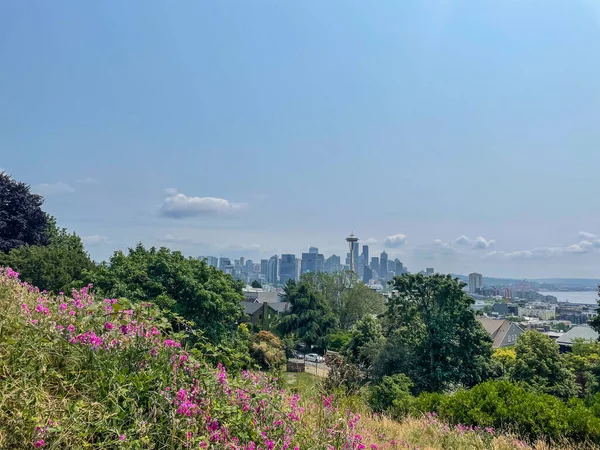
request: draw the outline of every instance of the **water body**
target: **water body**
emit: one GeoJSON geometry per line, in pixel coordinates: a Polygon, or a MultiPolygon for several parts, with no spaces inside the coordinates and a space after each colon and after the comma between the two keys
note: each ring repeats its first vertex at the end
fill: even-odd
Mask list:
{"type": "Polygon", "coordinates": [[[598,299],[598,292],[594,291],[582,291],[568,292],[562,291],[552,292],[540,291],[540,294],[547,295],[551,295],[557,297],[558,301],[561,302],[579,303],[586,304],[596,304],[598,299]]]}

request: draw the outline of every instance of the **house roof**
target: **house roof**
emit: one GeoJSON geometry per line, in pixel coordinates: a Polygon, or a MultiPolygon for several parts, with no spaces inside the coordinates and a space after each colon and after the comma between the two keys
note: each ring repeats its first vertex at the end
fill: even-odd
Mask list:
{"type": "Polygon", "coordinates": [[[588,325],[579,325],[574,327],[570,330],[557,339],[557,344],[568,345],[572,345],[575,339],[581,339],[589,341],[594,341],[599,339],[599,333],[597,332],[588,325]]]}
{"type": "Polygon", "coordinates": [[[497,348],[500,347],[513,323],[507,320],[501,320],[488,318],[478,317],[478,320],[481,322],[485,329],[491,336],[493,340],[493,347],[497,348]]]}
{"type": "Polygon", "coordinates": [[[250,302],[243,302],[244,310],[245,314],[251,315],[258,311],[258,310],[262,308],[262,303],[250,302]]]}
{"type": "Polygon", "coordinates": [[[273,303],[268,303],[268,306],[274,310],[279,313],[286,312],[289,307],[289,302],[271,302],[273,303]]]}

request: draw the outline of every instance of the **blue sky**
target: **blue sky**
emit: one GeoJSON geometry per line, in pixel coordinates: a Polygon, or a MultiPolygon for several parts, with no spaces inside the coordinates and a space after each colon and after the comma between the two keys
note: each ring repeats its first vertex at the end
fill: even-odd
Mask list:
{"type": "Polygon", "coordinates": [[[427,267],[462,273],[478,271],[491,276],[549,276],[596,277],[600,274],[600,182],[600,7],[594,0],[424,1],[158,1],[102,2],[60,1],[2,2],[0,9],[0,167],[46,196],[45,208],[64,226],[84,237],[91,255],[99,260],[140,241],[150,245],[167,245],[191,255],[266,257],[276,253],[300,253],[313,244],[326,254],[346,252],[344,237],[352,230],[377,253],[385,248],[414,271],[427,267]]]}

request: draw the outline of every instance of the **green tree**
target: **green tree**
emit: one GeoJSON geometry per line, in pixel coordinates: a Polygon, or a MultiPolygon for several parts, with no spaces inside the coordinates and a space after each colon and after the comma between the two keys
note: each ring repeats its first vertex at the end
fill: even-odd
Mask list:
{"type": "Polygon", "coordinates": [[[260,282],[256,280],[254,280],[253,282],[252,280],[251,287],[253,287],[251,288],[262,289],[262,286],[260,282]]]}
{"type": "Polygon", "coordinates": [[[48,233],[50,217],[41,208],[44,200],[42,196],[31,193],[29,185],[16,181],[5,172],[0,172],[0,252],[8,252],[25,244],[34,245],[49,245],[48,233]]]}
{"type": "Polygon", "coordinates": [[[384,317],[385,324],[384,331],[389,340],[378,357],[375,366],[375,375],[379,377],[396,373],[404,373],[413,380],[417,392],[424,390],[432,392],[441,391],[453,385],[473,386],[486,378],[490,370],[490,359],[492,351],[491,338],[476,319],[471,307],[474,300],[463,291],[465,284],[449,275],[438,274],[427,276],[420,274],[398,276],[394,280],[393,287],[396,293],[388,302],[388,310],[384,317]]]}
{"type": "Polygon", "coordinates": [[[386,412],[390,414],[395,418],[399,419],[407,415],[410,411],[415,400],[410,393],[414,383],[405,374],[396,374],[391,376],[384,376],[382,380],[377,384],[371,385],[369,389],[367,398],[370,406],[376,412],[386,412]]]}
{"type": "Polygon", "coordinates": [[[167,308],[193,322],[210,342],[217,342],[233,332],[237,323],[243,316],[241,283],[206,263],[193,258],[186,258],[179,252],[170,250],[165,247],[145,249],[141,243],[135,249],[129,249],[128,255],[117,250],[107,263],[103,263],[93,270],[86,272],[87,278],[102,295],[115,298],[123,297],[136,301],[150,301],[167,308]]]}
{"type": "Polygon", "coordinates": [[[308,283],[299,282],[301,283],[287,283],[286,290],[282,300],[289,302],[290,306],[287,312],[280,320],[278,327],[282,334],[294,334],[300,341],[309,346],[316,346],[319,350],[327,349],[328,335],[337,328],[337,319],[332,313],[328,305],[324,301],[320,292],[317,292],[313,286],[308,283]]]}
{"type": "Polygon", "coordinates": [[[279,369],[286,363],[285,349],[280,339],[269,331],[261,331],[252,336],[250,347],[250,355],[261,368],[266,370],[279,369]]]}
{"type": "MultiPolygon", "coordinates": [[[[589,325],[596,331],[600,333],[600,314],[598,314],[593,318],[589,321],[589,325]]],[[[598,288],[599,292],[597,302],[600,307],[600,284],[598,288]]],[[[600,309],[600,308],[596,311],[600,313],[600,309]]]]}
{"type": "Polygon", "coordinates": [[[528,331],[519,336],[515,347],[516,357],[514,364],[510,372],[510,376],[513,381],[521,382],[536,391],[557,396],[565,400],[578,394],[578,388],[575,382],[574,376],[568,367],[563,357],[559,352],[558,344],[547,336],[536,331],[528,331]]]}
{"type": "Polygon", "coordinates": [[[580,388],[580,395],[583,397],[589,397],[598,391],[599,387],[598,376],[600,373],[600,342],[591,342],[580,339],[576,339],[573,344],[570,352],[563,355],[570,370],[574,373],[576,381],[580,388]]]}
{"type": "Polygon", "coordinates": [[[381,324],[378,320],[371,316],[367,315],[358,321],[352,328],[350,332],[350,338],[347,344],[343,348],[342,352],[349,361],[368,369],[372,364],[374,359],[377,355],[385,341],[381,324]]]}
{"type": "Polygon", "coordinates": [[[378,315],[385,311],[385,305],[383,296],[375,292],[363,283],[359,281],[353,272],[339,272],[331,274],[322,273],[310,273],[303,275],[300,283],[308,283],[317,291],[321,293],[323,299],[329,306],[331,310],[338,319],[340,328],[344,330],[349,330],[359,319],[368,314],[378,315]]]}
{"type": "Polygon", "coordinates": [[[20,278],[43,290],[51,291],[55,293],[62,291],[68,293],[73,287],[78,288],[83,285],[83,271],[93,269],[94,265],[86,251],[80,238],[74,233],[70,234],[64,229],[57,229],[52,218],[50,222],[50,230],[48,234],[50,241],[49,245],[43,246],[27,244],[13,249],[7,254],[0,254],[0,265],[8,266],[20,273],[20,278]]]}

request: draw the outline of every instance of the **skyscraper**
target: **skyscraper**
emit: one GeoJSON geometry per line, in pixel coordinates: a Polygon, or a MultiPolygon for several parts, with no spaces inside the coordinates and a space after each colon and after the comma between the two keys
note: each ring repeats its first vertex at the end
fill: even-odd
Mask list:
{"type": "Polygon", "coordinates": [[[350,270],[357,273],[357,261],[356,259],[358,255],[358,239],[353,233],[345,239],[349,243],[350,255],[350,270]]]}
{"type": "Polygon", "coordinates": [[[376,272],[378,276],[380,271],[379,257],[372,257],[370,267],[375,274],[376,272]]]}
{"type": "Polygon", "coordinates": [[[316,247],[309,247],[309,253],[314,254],[312,253],[317,254],[318,254],[318,248],[316,247]]]}
{"type": "Polygon", "coordinates": [[[289,279],[296,280],[297,271],[296,266],[296,258],[294,254],[282,254],[280,264],[280,274],[279,276],[281,284],[286,284],[289,279]]]}
{"type": "Polygon", "coordinates": [[[302,253],[301,269],[301,273],[304,274],[309,272],[313,273],[317,271],[317,261],[318,253],[302,253]]]}
{"type": "Polygon", "coordinates": [[[324,271],[328,273],[331,273],[340,272],[342,268],[341,267],[341,262],[340,257],[336,255],[333,255],[326,259],[324,267],[324,271]]]}
{"type": "Polygon", "coordinates": [[[483,286],[483,279],[482,274],[476,273],[472,273],[470,274],[469,275],[469,292],[473,294],[478,292],[483,286]]]}
{"type": "Polygon", "coordinates": [[[261,259],[260,266],[260,272],[267,280],[268,268],[269,260],[267,259],[261,259]]]}
{"type": "Polygon", "coordinates": [[[373,277],[373,273],[372,269],[367,266],[364,267],[363,278],[362,277],[363,281],[366,284],[368,284],[373,277]]]}
{"type": "Polygon", "coordinates": [[[324,269],[325,259],[323,254],[317,254],[316,263],[316,272],[324,272],[324,269]]]}
{"type": "Polygon", "coordinates": [[[379,274],[380,278],[387,281],[388,279],[388,256],[387,254],[384,250],[380,255],[380,269],[379,274]]]}
{"type": "Polygon", "coordinates": [[[276,284],[278,280],[279,276],[279,260],[277,255],[273,255],[269,260],[268,267],[267,282],[274,284],[276,284]]]}
{"type": "Polygon", "coordinates": [[[362,250],[362,256],[364,265],[367,266],[369,265],[369,249],[368,245],[363,245],[362,250]]]}
{"type": "Polygon", "coordinates": [[[394,261],[394,271],[396,275],[397,276],[399,276],[406,272],[405,271],[403,264],[397,257],[394,261]]]}

